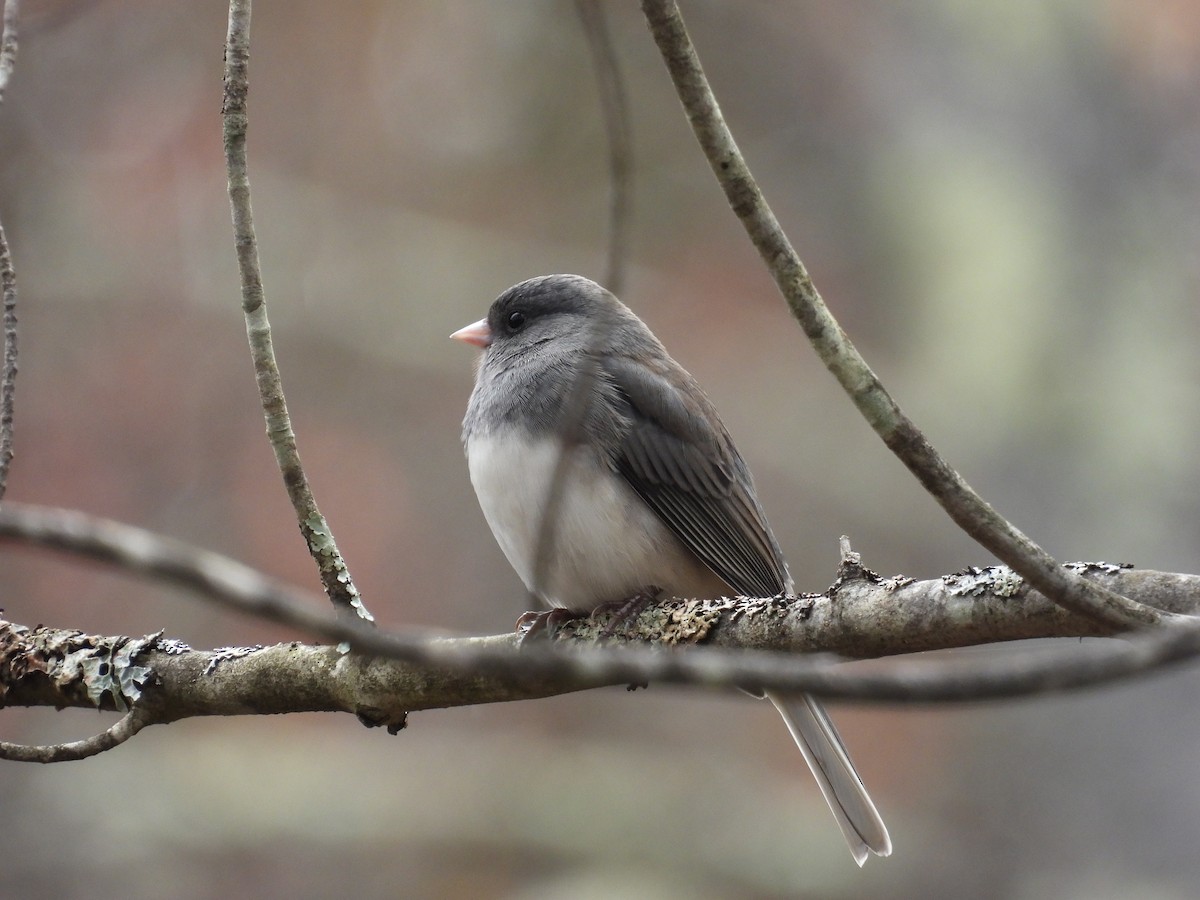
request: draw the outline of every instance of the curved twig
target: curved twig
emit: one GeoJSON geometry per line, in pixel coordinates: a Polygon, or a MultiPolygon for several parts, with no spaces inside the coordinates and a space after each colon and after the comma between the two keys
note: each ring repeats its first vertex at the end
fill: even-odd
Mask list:
{"type": "Polygon", "coordinates": [[[727,198],[815,350],[877,434],[966,533],[1033,584],[1039,591],[1071,611],[1114,625],[1139,627],[1166,622],[1173,617],[1132,601],[1064,570],[1049,554],[1000,515],[968,485],[901,410],[833,317],[760,191],[720,111],[674,0],[642,0],[642,8],[698,142],[727,198]]]}
{"type": "Polygon", "coordinates": [[[570,389],[561,408],[556,429],[560,435],[558,451],[547,494],[543,501],[536,534],[535,553],[530,592],[536,600],[540,601],[557,544],[558,523],[569,473],[575,459],[575,450],[585,439],[585,421],[590,405],[589,399],[599,376],[599,359],[615,323],[611,313],[606,311],[601,313],[592,325],[581,364],[573,376],[570,389]]]}
{"type": "Polygon", "coordinates": [[[7,237],[2,225],[0,225],[0,293],[2,297],[3,361],[0,365],[0,499],[4,496],[7,486],[7,479],[13,455],[13,438],[15,381],[17,370],[17,321],[16,312],[17,292],[16,281],[7,237]]]}
{"type": "Polygon", "coordinates": [[[141,709],[133,708],[105,731],[83,740],[52,745],[25,745],[0,741],[0,759],[23,762],[51,763],[81,760],[109,750],[127,741],[148,725],[154,722],[141,709]]]}
{"type": "Polygon", "coordinates": [[[631,131],[625,86],[607,24],[605,8],[599,0],[576,0],[576,8],[592,54],[596,81],[608,142],[610,182],[607,265],[604,285],[618,297],[622,292],[629,248],[629,237],[632,206],[632,179],[633,157],[631,131]]]}
{"type": "MultiPolygon", "coordinates": [[[[614,294],[620,293],[627,255],[632,156],[629,121],[624,87],[607,27],[605,12],[598,0],[576,0],[576,8],[593,56],[596,78],[609,146],[610,176],[610,207],[606,287],[614,294]]],[[[607,343],[613,323],[611,317],[606,315],[592,326],[582,365],[576,373],[560,414],[558,431],[561,435],[559,449],[547,494],[543,502],[537,531],[530,593],[539,601],[556,545],[557,525],[567,478],[573,462],[574,450],[584,438],[584,423],[593,387],[598,376],[598,357],[607,343]]]]}
{"type": "Polygon", "coordinates": [[[229,192],[242,291],[242,306],[269,439],[310,554],[316,562],[324,590],[337,609],[353,612],[364,621],[374,622],[336,546],[334,536],[318,508],[302,466],[281,383],[268,318],[251,209],[246,152],[250,0],[231,0],[226,47],[222,117],[229,192]]]}
{"type": "Polygon", "coordinates": [[[18,0],[5,0],[3,12],[3,33],[0,37],[0,103],[2,103],[14,69],[18,46],[17,27],[19,16],[19,5],[18,0]]]}
{"type": "MultiPolygon", "coordinates": [[[[6,234],[0,224],[0,293],[2,299],[3,361],[0,365],[0,499],[6,491],[8,474],[13,454],[13,434],[15,381],[17,369],[17,323],[16,310],[17,294],[16,279],[6,234]]],[[[17,40],[18,0],[5,0],[3,14],[3,32],[0,38],[0,104],[3,99],[14,69],[18,45],[17,40]]]]}
{"type": "Polygon", "coordinates": [[[135,574],[152,577],[196,591],[204,597],[248,615],[297,627],[338,642],[361,629],[343,626],[340,619],[323,615],[312,594],[290,588],[231,558],[136,527],[73,510],[9,502],[0,507],[0,535],[117,565],[135,574]]]}

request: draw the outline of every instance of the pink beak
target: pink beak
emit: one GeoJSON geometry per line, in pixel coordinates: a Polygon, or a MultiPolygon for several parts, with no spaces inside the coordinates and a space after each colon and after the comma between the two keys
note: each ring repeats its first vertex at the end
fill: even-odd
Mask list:
{"type": "Polygon", "coordinates": [[[493,340],[493,336],[486,319],[482,319],[452,333],[449,338],[471,344],[482,349],[489,347],[493,340]]]}

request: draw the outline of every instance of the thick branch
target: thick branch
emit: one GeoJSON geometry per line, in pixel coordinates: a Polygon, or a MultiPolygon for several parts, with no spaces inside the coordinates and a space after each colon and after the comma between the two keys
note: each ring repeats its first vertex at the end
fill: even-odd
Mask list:
{"type": "MultiPolygon", "coordinates": [[[[1073,643],[1042,654],[1017,651],[1002,659],[894,661],[866,673],[822,657],[790,655],[798,651],[826,650],[856,657],[953,647],[1032,637],[1105,635],[1112,632],[1088,619],[1071,615],[1027,587],[1006,568],[975,570],[931,581],[883,580],[845,565],[837,583],[824,596],[663,602],[648,608],[631,627],[638,642],[596,648],[594,641],[607,619],[583,620],[563,628],[555,647],[519,648],[517,636],[424,639],[419,663],[340,653],[336,647],[298,644],[200,651],[152,635],[144,638],[104,637],[0,621],[0,706],[69,706],[114,709],[130,704],[142,712],[144,723],[176,721],[187,717],[319,711],[350,711],[368,724],[402,728],[407,711],[544,697],[598,686],[642,682],[691,684],[720,689],[751,685],[819,693],[828,697],[913,702],[972,700],[1065,690],[1144,672],[1193,656],[1200,648],[1200,631],[1188,628],[1084,648],[1073,643]]],[[[1171,612],[1200,610],[1200,577],[1100,566],[1084,567],[1089,577],[1171,612]]],[[[358,627],[359,637],[372,647],[407,655],[412,643],[358,627]]]]}
{"type": "MultiPolygon", "coordinates": [[[[235,561],[139,529],[72,511],[8,504],[0,509],[0,535],[116,564],[138,573],[184,586],[208,599],[348,645],[358,652],[409,663],[432,694],[399,700],[404,708],[459,704],[440,701],[441,681],[429,679],[429,670],[448,672],[453,683],[467,682],[481,692],[463,703],[515,699],[510,686],[515,678],[534,697],[612,683],[667,682],[719,688],[744,685],[862,699],[919,701],[1010,696],[1082,686],[1150,670],[1200,653],[1200,630],[1184,626],[1133,638],[1129,642],[1028,661],[1024,657],[949,668],[891,662],[886,672],[867,676],[836,666],[836,660],[795,657],[793,652],[820,651],[866,657],[1034,637],[1108,635],[1118,630],[1072,614],[1049,602],[1006,568],[976,569],[920,583],[904,577],[883,579],[862,567],[846,546],[837,580],[826,594],[787,598],[682,601],[654,605],[637,619],[634,636],[660,648],[624,643],[618,648],[593,646],[603,620],[564,628],[572,653],[536,644],[516,654],[514,637],[446,640],[415,633],[383,633],[320,611],[311,599],[235,561]],[[661,645],[695,644],[685,652],[661,652],[661,645]],[[489,696],[499,678],[501,695],[489,696]]],[[[1104,564],[1080,564],[1072,567],[1089,578],[1174,615],[1200,611],[1200,576],[1142,572],[1104,564]]],[[[123,646],[126,655],[141,653],[144,645],[123,646]]]]}
{"type": "Polygon", "coordinates": [[[698,142],[728,200],[815,350],[874,430],[953,519],[970,536],[1046,594],[1073,612],[1125,628],[1156,624],[1165,618],[1158,610],[1136,603],[1069,572],[983,500],[937,451],[896,403],[833,317],[760,190],[723,117],[675,3],[671,0],[643,0],[642,8],[698,142]]]}
{"type": "MultiPolygon", "coordinates": [[[[198,716],[259,715],[331,711],[352,712],[369,725],[386,725],[394,731],[404,726],[406,711],[542,697],[606,683],[603,679],[542,682],[517,672],[504,676],[483,676],[343,653],[335,647],[292,643],[263,647],[224,648],[202,651],[154,635],[143,638],[86,635],[79,632],[42,627],[30,629],[0,619],[0,706],[41,706],[113,709],[134,703],[146,722],[165,723],[198,716]]],[[[458,652],[493,651],[515,655],[516,635],[501,636],[434,640],[430,643],[453,645],[458,652]]]]}

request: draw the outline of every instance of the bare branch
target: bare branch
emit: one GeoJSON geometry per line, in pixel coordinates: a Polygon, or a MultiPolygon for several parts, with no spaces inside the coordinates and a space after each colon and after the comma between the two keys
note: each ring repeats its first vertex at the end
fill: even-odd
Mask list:
{"type": "MultiPolygon", "coordinates": [[[[594,0],[577,0],[576,7],[592,53],[609,147],[610,177],[610,213],[606,288],[614,293],[620,293],[628,251],[628,228],[631,205],[632,145],[624,87],[601,4],[594,0]]],[[[584,421],[597,375],[599,355],[607,343],[612,324],[611,318],[606,316],[593,326],[583,364],[576,373],[560,414],[560,446],[547,495],[543,502],[539,520],[532,575],[531,594],[538,603],[556,546],[557,524],[568,474],[573,461],[573,451],[584,438],[584,421]]]]}
{"type": "Polygon", "coordinates": [[[592,54],[596,80],[608,143],[610,179],[610,199],[608,233],[608,254],[604,286],[619,297],[623,290],[625,270],[629,254],[629,237],[632,206],[632,177],[633,157],[631,131],[625,86],[607,24],[605,8],[599,0],[576,0],[576,8],[592,54]]]}
{"type": "Polygon", "coordinates": [[[611,312],[601,312],[592,324],[582,362],[573,376],[570,389],[559,412],[558,432],[560,436],[558,452],[548,492],[543,502],[539,520],[530,592],[535,601],[540,601],[551,562],[554,558],[557,539],[557,525],[569,473],[575,458],[574,450],[585,440],[585,423],[594,387],[599,376],[599,360],[615,323],[611,312]]]}
{"type": "Polygon", "coordinates": [[[324,590],[337,609],[351,611],[366,622],[373,621],[338,549],[331,530],[319,510],[301,463],[273,347],[252,216],[246,154],[249,37],[251,0],[231,0],[225,56],[224,95],[222,114],[228,184],[242,292],[242,305],[268,436],[309,552],[316,561],[324,590]]]}
{"type": "MultiPolygon", "coordinates": [[[[421,671],[421,692],[396,699],[392,706],[407,709],[542,696],[606,684],[652,682],[689,684],[718,689],[753,683],[771,690],[864,700],[923,702],[1008,697],[1087,686],[1150,671],[1200,654],[1200,630],[1185,625],[1116,642],[1037,655],[1021,651],[984,662],[889,661],[880,671],[865,674],[839,665],[840,657],[866,657],[1036,637],[1113,635],[1117,630],[1062,610],[1005,568],[975,569],[931,581],[882,579],[857,564],[844,566],[826,594],[788,598],[662,601],[641,612],[617,646],[597,646],[597,637],[610,623],[607,617],[566,625],[555,645],[517,650],[516,635],[447,639],[412,632],[388,634],[322,611],[312,598],[287,588],[234,561],[133,527],[72,512],[7,503],[0,511],[0,535],[107,561],[196,590],[233,608],[302,629],[371,656],[400,660],[421,671]],[[823,650],[824,656],[796,656],[823,650]],[[686,645],[686,652],[663,652],[686,645]]],[[[1171,574],[1094,564],[1074,567],[1090,579],[1176,615],[1200,611],[1200,576],[1171,574]]]]}
{"type": "MultiPolygon", "coordinates": [[[[385,725],[393,732],[404,726],[408,711],[538,698],[607,685],[658,682],[726,689],[743,684],[765,684],[780,691],[817,693],[832,698],[909,703],[972,701],[1064,691],[1127,678],[1193,658],[1200,649],[1200,629],[1182,626],[1100,645],[1059,647],[1052,652],[1018,651],[1001,658],[890,661],[886,668],[865,671],[817,657],[691,646],[683,653],[626,644],[602,648],[581,644],[568,635],[555,648],[519,649],[516,635],[423,640],[424,663],[342,653],[335,647],[297,644],[201,651],[150,636],[126,662],[142,673],[144,685],[135,704],[145,718],[138,726],[192,717],[320,711],[350,711],[367,725],[385,725]]],[[[62,677],[60,671],[79,645],[130,644],[127,638],[92,637],[40,627],[31,631],[0,619],[0,706],[114,707],[108,694],[97,699],[81,685],[84,676],[62,677]]],[[[670,637],[660,631],[657,640],[687,643],[711,625],[712,631],[701,639],[717,644],[740,640],[759,627],[753,618],[776,618],[781,600],[733,600],[716,626],[708,609],[688,608],[698,601],[678,601],[641,614],[636,627],[667,621],[680,630],[670,637]]],[[[1159,588],[1191,610],[1200,602],[1200,577],[1123,571],[1120,586],[1159,588]]],[[[386,649],[392,657],[407,651],[404,642],[358,625],[364,645],[386,649]]],[[[602,619],[582,627],[592,635],[610,624],[602,619]]],[[[1054,606],[1031,594],[1026,603],[1054,606]]],[[[828,612],[828,620],[840,618],[840,610],[828,612]]],[[[330,616],[331,627],[344,624],[330,616]]]]}
{"type": "Polygon", "coordinates": [[[0,365],[0,499],[4,496],[7,486],[7,479],[13,455],[13,440],[15,381],[17,370],[17,323],[16,310],[17,294],[16,279],[6,234],[0,224],[0,293],[2,297],[3,347],[3,361],[0,365]]]}
{"type": "Polygon", "coordinates": [[[127,741],[148,725],[152,723],[140,709],[133,709],[103,732],[83,740],[53,745],[24,745],[0,741],[0,759],[25,762],[51,763],[81,760],[111,749],[127,741]]]}
{"type": "Polygon", "coordinates": [[[19,5],[18,0],[5,0],[3,12],[3,33],[0,37],[0,103],[2,103],[15,66],[15,62],[18,48],[18,33],[19,5]]]}
{"type": "MultiPolygon", "coordinates": [[[[7,486],[7,478],[13,454],[13,436],[15,381],[17,369],[17,321],[16,312],[17,292],[16,279],[6,234],[0,224],[0,293],[2,297],[3,349],[3,361],[0,365],[0,499],[4,496],[7,486]]],[[[0,37],[0,104],[3,99],[14,68],[18,46],[17,42],[18,0],[5,0],[3,15],[3,33],[0,37]]]]}
{"type": "Polygon", "coordinates": [[[135,574],[150,577],[191,589],[208,599],[251,616],[287,624],[333,640],[342,640],[346,634],[358,632],[323,614],[315,596],[290,588],[233,559],[135,527],[76,511],[9,502],[0,507],[0,536],[22,541],[113,564],[135,574]]]}
{"type": "Polygon", "coordinates": [[[879,436],[964,531],[1044,593],[1071,611],[1117,626],[1136,627],[1158,624],[1172,618],[1153,608],[1138,604],[1061,567],[1052,557],[987,504],[943,458],[898,406],[831,314],[763,196],[723,118],[674,0],[641,0],[643,10],[696,137],[729,202],[761,256],[794,315],[820,357],[879,436]]]}

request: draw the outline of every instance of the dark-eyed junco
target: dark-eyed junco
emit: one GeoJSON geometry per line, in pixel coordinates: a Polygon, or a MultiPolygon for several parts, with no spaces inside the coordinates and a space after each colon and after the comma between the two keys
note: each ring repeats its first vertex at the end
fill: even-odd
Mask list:
{"type": "MultiPolygon", "coordinates": [[[[677,597],[772,596],[793,591],[793,582],[755,493],[751,475],[713,407],[694,379],[674,360],[644,323],[608,291],[579,275],[551,275],[526,280],[499,295],[485,318],[450,335],[484,349],[462,429],[472,484],[496,540],[524,583],[552,606],[582,611],[635,596],[652,586],[677,597]],[[534,573],[541,522],[563,446],[569,454],[553,522],[554,544],[543,572],[534,573]],[[563,444],[571,419],[581,424],[575,442],[563,444]],[[584,370],[591,372],[578,398],[572,388],[584,370]]],[[[892,852],[889,835],[824,708],[810,696],[783,697],[768,693],[810,766],[859,866],[870,852],[884,857],[892,852]]]]}

